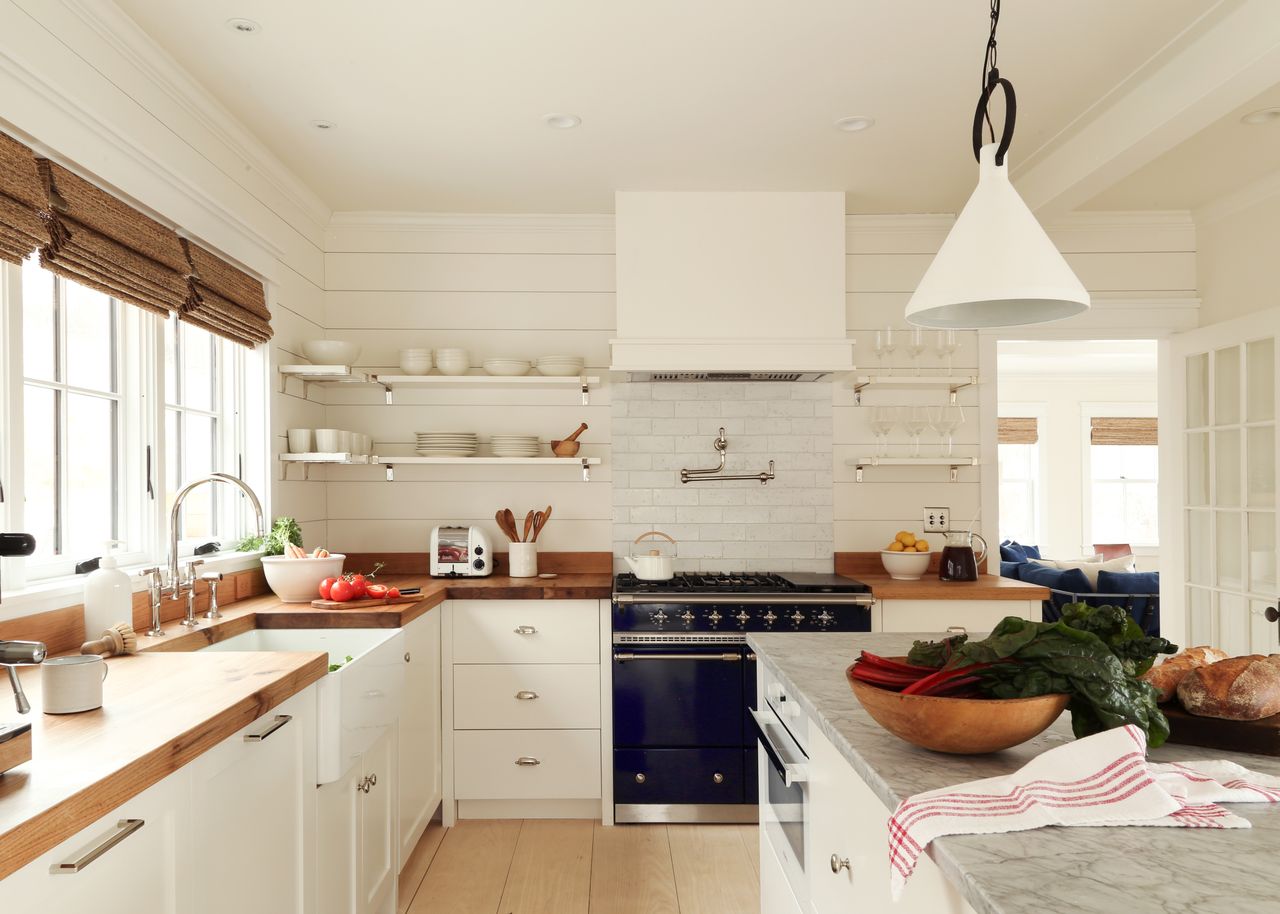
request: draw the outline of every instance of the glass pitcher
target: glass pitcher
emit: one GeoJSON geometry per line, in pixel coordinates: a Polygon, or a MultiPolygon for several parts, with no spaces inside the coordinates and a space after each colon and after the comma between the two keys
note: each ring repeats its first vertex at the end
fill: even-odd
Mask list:
{"type": "Polygon", "coordinates": [[[981,535],[962,531],[944,533],[945,544],[941,555],[939,569],[939,580],[944,581],[972,582],[978,580],[978,564],[987,555],[987,543],[981,535]],[[975,555],[973,543],[976,539],[980,544],[980,551],[975,555]]]}

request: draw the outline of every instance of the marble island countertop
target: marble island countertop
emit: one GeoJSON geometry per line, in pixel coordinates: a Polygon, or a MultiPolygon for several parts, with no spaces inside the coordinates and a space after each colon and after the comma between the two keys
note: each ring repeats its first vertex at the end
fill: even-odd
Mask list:
{"type": "MultiPolygon", "coordinates": [[[[928,853],[979,914],[1043,914],[1047,912],[1246,914],[1280,911],[1280,897],[1269,876],[1280,844],[1280,804],[1236,804],[1231,809],[1251,821],[1252,829],[1230,830],[1124,827],[1102,828],[1047,828],[1012,834],[944,837],[931,845],[928,853]]],[[[913,640],[937,635],[830,633],[822,634],[751,634],[747,641],[886,806],[886,813],[911,794],[1014,771],[1035,756],[1072,738],[1067,713],[1042,735],[1008,751],[985,756],[950,756],[919,749],[886,732],[864,712],[846,682],[844,670],[863,648],[885,655],[904,655],[913,640]]],[[[1153,761],[1229,758],[1252,769],[1280,776],[1280,759],[1172,744],[1150,752],[1153,761]]]]}

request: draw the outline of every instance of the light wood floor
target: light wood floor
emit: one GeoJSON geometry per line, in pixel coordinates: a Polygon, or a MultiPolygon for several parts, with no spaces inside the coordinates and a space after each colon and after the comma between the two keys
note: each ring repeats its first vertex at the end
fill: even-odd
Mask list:
{"type": "Polygon", "coordinates": [[[589,820],[464,820],[448,831],[433,822],[405,866],[399,883],[399,913],[407,914],[753,914],[759,910],[758,833],[755,825],[634,825],[607,827],[589,820]]]}

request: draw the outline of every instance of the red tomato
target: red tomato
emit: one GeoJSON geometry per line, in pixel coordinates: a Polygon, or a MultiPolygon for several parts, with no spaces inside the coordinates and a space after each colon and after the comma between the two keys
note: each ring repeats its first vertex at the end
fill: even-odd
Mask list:
{"type": "Polygon", "coordinates": [[[390,599],[398,599],[401,595],[399,588],[392,586],[388,587],[386,596],[390,599]]]}
{"type": "Polygon", "coordinates": [[[334,577],[327,577],[319,584],[319,593],[321,598],[327,600],[331,599],[331,587],[338,579],[334,577]]]}
{"type": "Polygon", "coordinates": [[[355,574],[348,577],[347,579],[354,589],[354,598],[359,599],[364,597],[367,589],[367,582],[365,576],[361,574],[355,574]]]}
{"type": "Polygon", "coordinates": [[[366,597],[373,599],[380,599],[388,596],[388,586],[374,583],[371,583],[366,585],[366,597]]]}
{"type": "Polygon", "coordinates": [[[352,584],[345,579],[338,579],[332,585],[330,589],[330,599],[336,602],[346,602],[352,600],[355,595],[355,590],[352,584]]]}

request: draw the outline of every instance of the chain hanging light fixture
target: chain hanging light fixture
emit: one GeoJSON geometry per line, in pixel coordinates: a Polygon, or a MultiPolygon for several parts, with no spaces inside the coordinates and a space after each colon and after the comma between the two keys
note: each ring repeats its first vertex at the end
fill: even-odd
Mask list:
{"type": "Polygon", "coordinates": [[[914,325],[952,329],[983,329],[1034,324],[1061,319],[1086,311],[1090,306],[1090,295],[1009,181],[1006,156],[1012,140],[1016,117],[1016,99],[1012,83],[1001,76],[997,64],[997,30],[1000,14],[1000,0],[991,0],[991,27],[984,57],[982,89],[973,120],[972,145],[979,164],[979,182],[907,305],[906,320],[914,325]],[[1005,122],[997,145],[988,107],[996,88],[1002,89],[1005,101],[1005,122]],[[982,145],[984,122],[990,132],[991,142],[982,145]]]}

